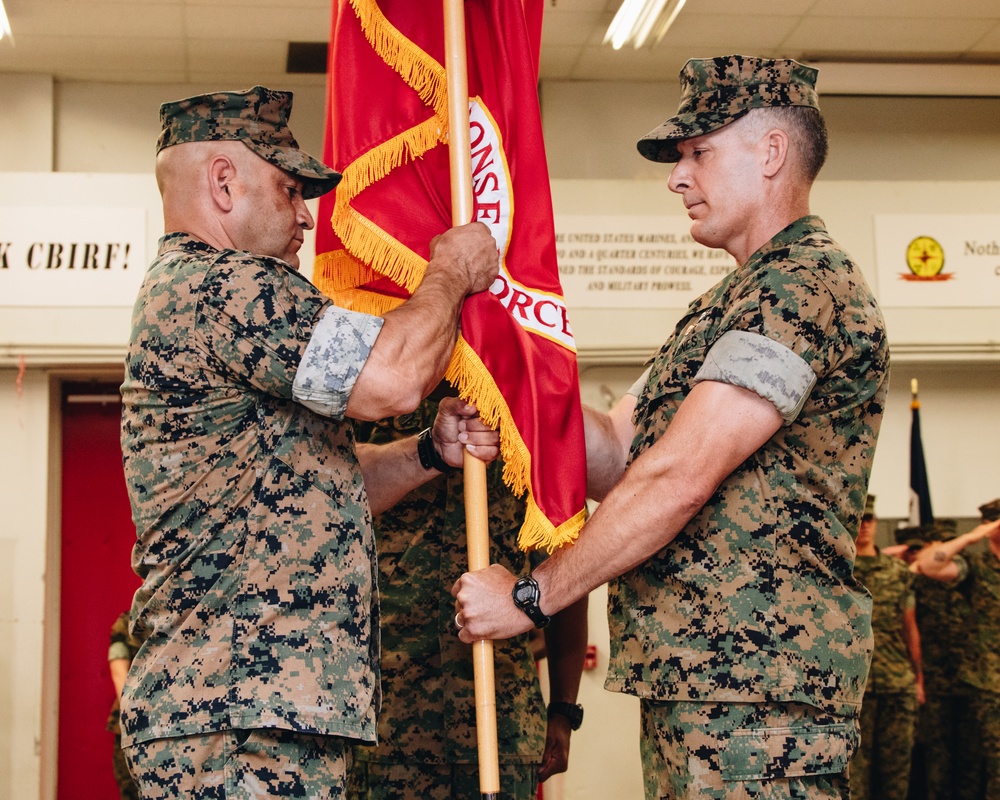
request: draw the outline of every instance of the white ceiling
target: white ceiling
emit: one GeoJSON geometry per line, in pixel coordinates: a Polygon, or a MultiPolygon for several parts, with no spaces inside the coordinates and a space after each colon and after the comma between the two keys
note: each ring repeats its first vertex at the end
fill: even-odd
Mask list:
{"type": "MultiPolygon", "coordinates": [[[[1000,94],[1000,6],[999,0],[688,0],[665,39],[655,48],[613,50],[600,43],[620,0],[546,0],[541,67],[542,79],[673,81],[686,58],[734,53],[796,58],[808,62],[871,62],[906,65],[856,71],[856,80],[876,83],[895,70],[926,70],[947,85],[955,76],[977,70],[988,86],[975,94],[1000,94]]],[[[325,41],[328,37],[331,0],[4,0],[15,41],[0,41],[0,82],[4,72],[52,74],[59,81],[94,81],[140,83],[192,83],[235,88],[260,83],[323,84],[323,75],[289,75],[285,70],[287,43],[325,41]]]]}

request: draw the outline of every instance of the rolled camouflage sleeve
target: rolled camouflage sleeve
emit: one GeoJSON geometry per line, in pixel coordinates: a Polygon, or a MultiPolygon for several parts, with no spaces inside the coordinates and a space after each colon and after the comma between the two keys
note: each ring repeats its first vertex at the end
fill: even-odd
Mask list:
{"type": "Polygon", "coordinates": [[[132,661],[133,653],[129,645],[129,615],[125,613],[116,618],[111,630],[108,657],[108,661],[123,659],[132,661]]]}
{"type": "Polygon", "coordinates": [[[732,330],[723,334],[711,348],[694,379],[694,383],[708,380],[731,384],[748,389],[768,400],[779,410],[787,426],[797,417],[816,382],[816,375],[803,359],[784,345],[761,334],[736,330],[732,330]]]}
{"type": "Polygon", "coordinates": [[[383,325],[383,318],[330,306],[322,315],[313,332],[296,372],[292,388],[292,398],[317,413],[327,417],[339,419],[344,417],[350,394],[383,325]]]}
{"type": "Polygon", "coordinates": [[[127,645],[121,641],[117,643],[112,643],[108,652],[108,661],[121,660],[131,660],[132,658],[131,654],[127,645]]]}

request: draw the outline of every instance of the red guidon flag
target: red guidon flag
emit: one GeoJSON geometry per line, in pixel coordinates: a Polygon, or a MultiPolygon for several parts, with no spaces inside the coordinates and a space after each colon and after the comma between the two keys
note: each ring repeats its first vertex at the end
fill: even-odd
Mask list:
{"type": "MultiPolygon", "coordinates": [[[[468,298],[461,317],[461,336],[445,378],[477,406],[483,418],[500,429],[505,481],[515,494],[527,496],[527,515],[518,542],[523,549],[553,549],[574,539],[585,518],[585,450],[575,346],[558,277],[551,202],[536,87],[542,0],[467,0],[465,4],[474,218],[490,226],[501,255],[501,273],[489,291],[468,298]]],[[[329,64],[325,161],[344,175],[335,192],[321,197],[314,282],[340,305],[379,315],[405,301],[422,279],[429,255],[429,241],[451,226],[443,4],[396,0],[338,0],[334,15],[329,64]]]]}

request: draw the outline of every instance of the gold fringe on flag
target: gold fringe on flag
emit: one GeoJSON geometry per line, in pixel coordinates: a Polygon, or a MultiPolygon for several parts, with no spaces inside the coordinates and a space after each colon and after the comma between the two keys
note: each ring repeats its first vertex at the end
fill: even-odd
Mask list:
{"type": "Polygon", "coordinates": [[[460,335],[445,377],[448,382],[457,387],[462,398],[474,404],[483,422],[500,430],[500,449],[504,461],[503,482],[519,497],[527,494],[525,520],[519,532],[518,545],[524,551],[541,548],[551,553],[556,549],[575,540],[587,517],[586,507],[558,526],[554,526],[535,502],[531,488],[532,457],[517,428],[507,403],[488,370],[475,351],[460,335]]]}
{"type": "MultiPolygon", "coordinates": [[[[361,191],[382,179],[392,171],[446,141],[447,121],[446,75],[443,67],[399,32],[384,16],[376,3],[366,0],[350,0],[350,4],[358,18],[363,33],[379,57],[409,85],[434,112],[432,117],[384,142],[345,166],[337,191],[330,223],[346,248],[361,264],[379,264],[379,273],[412,292],[423,278],[426,261],[375,224],[355,211],[350,204],[361,191]]],[[[359,284],[362,272],[340,260],[332,261],[321,256],[317,260],[321,281],[336,292],[359,284]]]]}
{"type": "Polygon", "coordinates": [[[376,316],[381,316],[406,302],[403,298],[389,296],[360,289],[349,289],[339,292],[327,293],[331,300],[339,307],[376,316]]]}
{"type": "Polygon", "coordinates": [[[378,275],[367,265],[343,249],[316,254],[314,261],[313,283],[325,294],[331,297],[349,289],[362,285],[376,279],[378,275]]]}
{"type": "MultiPolygon", "coordinates": [[[[337,191],[330,223],[346,249],[317,255],[313,282],[339,306],[381,316],[404,301],[359,287],[383,275],[412,294],[424,276],[427,261],[351,207],[351,201],[366,188],[386,177],[389,173],[447,141],[448,121],[446,75],[443,67],[400,33],[386,18],[373,0],[349,0],[364,34],[376,53],[409,85],[434,112],[430,118],[375,147],[345,167],[337,191]],[[367,265],[379,264],[377,273],[367,265]]],[[[460,335],[445,377],[458,390],[461,397],[476,406],[483,421],[500,431],[500,446],[504,464],[503,481],[517,497],[527,494],[525,519],[517,543],[522,550],[544,548],[549,552],[575,540],[586,518],[586,508],[559,526],[554,526],[537,505],[531,493],[531,455],[518,430],[504,397],[476,352],[460,335]]]]}
{"type": "Polygon", "coordinates": [[[441,119],[447,119],[446,73],[443,66],[401,34],[399,30],[389,22],[373,0],[349,0],[358,18],[363,32],[375,51],[385,63],[400,75],[404,82],[416,91],[426,105],[434,109],[435,116],[441,119]]]}

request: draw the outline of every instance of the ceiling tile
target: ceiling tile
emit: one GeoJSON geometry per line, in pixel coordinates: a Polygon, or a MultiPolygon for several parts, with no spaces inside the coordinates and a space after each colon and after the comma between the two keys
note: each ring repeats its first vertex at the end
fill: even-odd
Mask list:
{"type": "Polygon", "coordinates": [[[975,54],[991,54],[994,60],[1000,61],[1000,21],[984,31],[981,37],[970,49],[970,53],[975,54]]]}
{"type": "Polygon", "coordinates": [[[583,12],[615,12],[621,4],[622,0],[546,0],[544,10],[546,15],[554,11],[583,12]]]}
{"type": "Polygon", "coordinates": [[[1000,15],[1000,4],[973,0],[912,0],[888,2],[884,0],[817,0],[809,11],[810,15],[821,16],[908,18],[938,19],[945,18],[997,19],[1000,15]]]}
{"type": "Polygon", "coordinates": [[[733,25],[730,17],[703,15],[685,17],[682,12],[677,18],[659,46],[666,45],[686,48],[693,57],[704,57],[734,53],[758,55],[776,48],[798,26],[799,18],[791,16],[748,16],[741,18],[738,25],[733,25]]]}
{"type": "Polygon", "coordinates": [[[329,37],[331,21],[329,8],[303,8],[290,12],[287,8],[256,6],[249,8],[234,5],[226,6],[214,4],[191,5],[187,8],[185,25],[187,34],[192,37],[213,37],[222,42],[237,44],[243,40],[317,41],[326,41],[329,37]],[[229,36],[219,36],[218,31],[233,31],[229,36]]]}
{"type": "Polygon", "coordinates": [[[15,48],[0,47],[0,71],[47,72],[62,78],[78,79],[75,74],[97,70],[103,73],[118,72],[119,76],[136,71],[159,70],[175,70],[183,61],[183,48],[180,40],[162,40],[154,38],[72,37],[48,37],[27,36],[15,39],[15,48]]]}
{"type": "MultiPolygon", "coordinates": [[[[742,25],[745,19],[756,16],[772,16],[779,15],[800,16],[810,12],[817,0],[787,0],[763,2],[747,2],[747,0],[688,0],[678,17],[702,15],[727,17],[729,21],[727,27],[742,25]]],[[[885,0],[875,0],[876,3],[885,0]]]]}
{"type": "MultiPolygon", "coordinates": [[[[129,83],[142,84],[155,84],[188,83],[188,76],[183,70],[171,69],[133,70],[129,72],[129,83]]],[[[92,69],[81,68],[73,71],[72,81],[102,83],[121,83],[121,69],[102,70],[98,68],[92,69]]]]}
{"type": "Polygon", "coordinates": [[[253,75],[257,73],[284,73],[287,46],[286,42],[276,40],[264,41],[247,40],[240,42],[229,40],[220,41],[210,38],[190,38],[187,44],[187,56],[191,72],[214,73],[224,75],[242,72],[247,75],[253,75]]]}
{"type": "MultiPolygon", "coordinates": [[[[548,79],[655,81],[673,79],[686,57],[738,52],[769,56],[868,61],[1000,62],[1000,2],[996,0],[748,0],[688,0],[665,41],[652,50],[616,52],[601,43],[620,0],[545,0],[541,76],[548,79]]],[[[325,41],[329,34],[330,0],[6,0],[16,44],[0,43],[0,71],[52,73],[58,80],[129,82],[198,77],[212,84],[251,85],[263,75],[322,82],[323,76],[287,76],[284,72],[285,49],[289,41],[325,41]]]]}
{"type": "Polygon", "coordinates": [[[581,50],[580,57],[574,66],[570,77],[577,80],[607,80],[609,75],[614,75],[616,80],[637,81],[652,81],[671,80],[675,78],[687,57],[678,57],[676,51],[665,48],[657,49],[643,48],[639,50],[632,48],[626,48],[616,51],[606,46],[588,46],[581,50]]]}
{"type": "Polygon", "coordinates": [[[540,54],[539,74],[542,79],[559,79],[568,78],[580,54],[581,48],[577,46],[551,45],[543,48],[540,54]]]}
{"type": "Polygon", "coordinates": [[[78,5],[48,0],[35,0],[16,16],[11,12],[9,16],[16,43],[24,36],[129,36],[147,38],[160,38],[166,36],[180,36],[183,31],[183,11],[180,5],[159,2],[142,4],[141,13],[136,13],[121,2],[97,2],[78,5]]]}
{"type": "Polygon", "coordinates": [[[290,8],[303,9],[316,9],[325,11],[329,18],[331,10],[331,0],[183,0],[184,5],[189,7],[200,6],[234,6],[242,8],[272,8],[286,10],[290,8]]]}
{"type": "Polygon", "coordinates": [[[599,27],[599,21],[605,17],[601,12],[589,11],[585,12],[564,10],[560,9],[547,9],[543,17],[543,40],[547,46],[552,45],[556,46],[577,44],[581,45],[587,43],[592,37],[595,27],[599,27]]]}
{"type": "Polygon", "coordinates": [[[963,19],[939,19],[812,17],[804,18],[785,42],[789,45],[814,54],[848,50],[854,53],[869,51],[875,54],[920,54],[961,53],[974,44],[982,37],[982,21],[963,19]]]}

